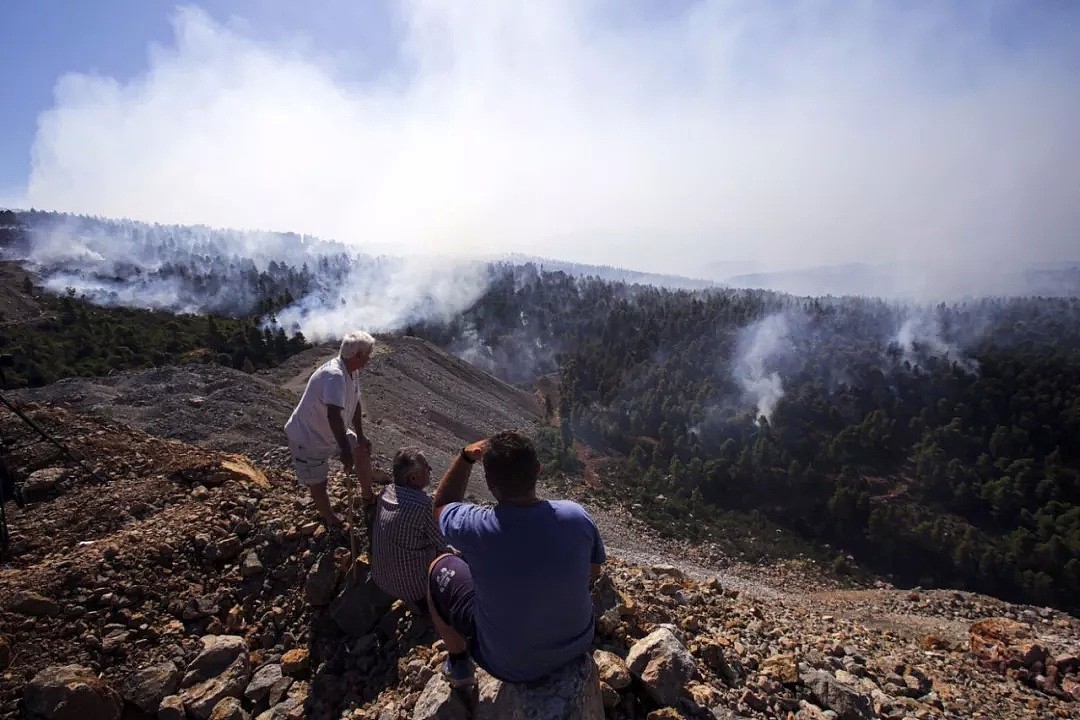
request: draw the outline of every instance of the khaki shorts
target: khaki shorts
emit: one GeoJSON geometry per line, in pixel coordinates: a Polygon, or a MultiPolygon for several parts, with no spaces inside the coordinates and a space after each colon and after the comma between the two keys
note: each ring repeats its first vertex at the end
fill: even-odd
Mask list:
{"type": "MultiPolygon", "coordinates": [[[[293,466],[296,473],[298,484],[305,487],[316,486],[327,482],[329,473],[329,459],[339,457],[338,451],[333,451],[328,455],[324,452],[313,452],[304,446],[290,442],[289,446],[292,457],[293,466]]],[[[359,444],[358,438],[354,431],[350,430],[345,433],[351,450],[355,451],[359,444]]]]}

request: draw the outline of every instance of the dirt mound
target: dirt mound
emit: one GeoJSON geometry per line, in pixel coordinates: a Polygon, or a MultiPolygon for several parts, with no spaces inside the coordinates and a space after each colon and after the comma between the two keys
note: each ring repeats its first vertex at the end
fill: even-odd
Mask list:
{"type": "MultiPolygon", "coordinates": [[[[218,365],[185,365],[119,373],[107,377],[67,379],[46,387],[16,391],[11,397],[24,402],[47,403],[125,423],[154,435],[224,451],[244,453],[284,468],[287,458],[284,425],[314,369],[337,353],[336,347],[321,346],[299,354],[280,367],[254,376],[218,365]]],[[[506,427],[531,428],[539,418],[535,399],[417,338],[381,337],[374,356],[361,375],[366,432],[374,442],[377,462],[386,465],[396,449],[410,444],[422,447],[435,467],[445,467],[462,445],[506,427]]]]}
{"type": "Polygon", "coordinates": [[[17,401],[47,403],[136,427],[158,437],[178,440],[214,449],[249,454],[265,453],[285,443],[282,428],[296,401],[289,394],[265,380],[220,365],[183,365],[117,373],[106,377],[66,379],[49,386],[20,390],[10,394],[17,401]]]}

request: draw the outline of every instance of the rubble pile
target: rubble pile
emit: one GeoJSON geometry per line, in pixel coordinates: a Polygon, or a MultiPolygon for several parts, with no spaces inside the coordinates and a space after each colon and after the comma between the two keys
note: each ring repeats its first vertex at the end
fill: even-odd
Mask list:
{"type": "Polygon", "coordinates": [[[279,463],[267,464],[153,437],[137,430],[47,407],[36,407],[31,415],[85,457],[100,477],[96,480],[10,417],[0,416],[9,460],[22,477],[36,478],[29,506],[9,509],[15,554],[0,570],[0,717],[21,718],[212,720],[500,718],[799,718],[1071,718],[1080,715],[1080,621],[1066,614],[947,590],[829,589],[820,579],[811,585],[734,583],[701,567],[614,556],[593,586],[598,630],[593,652],[558,675],[533,685],[505,685],[481,672],[473,691],[453,691],[438,672],[446,653],[427,620],[379,593],[368,581],[364,558],[353,564],[347,534],[327,531],[279,463]]]}

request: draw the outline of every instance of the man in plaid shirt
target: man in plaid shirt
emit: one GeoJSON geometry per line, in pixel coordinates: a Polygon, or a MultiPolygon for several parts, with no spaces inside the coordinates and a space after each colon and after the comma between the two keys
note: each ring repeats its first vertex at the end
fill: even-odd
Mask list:
{"type": "Polygon", "coordinates": [[[449,550],[434,518],[431,499],[423,490],[430,483],[431,467],[419,448],[409,447],[397,451],[393,461],[393,483],[382,490],[377,503],[373,531],[371,576],[376,585],[386,593],[426,610],[428,567],[435,558],[449,550]]]}

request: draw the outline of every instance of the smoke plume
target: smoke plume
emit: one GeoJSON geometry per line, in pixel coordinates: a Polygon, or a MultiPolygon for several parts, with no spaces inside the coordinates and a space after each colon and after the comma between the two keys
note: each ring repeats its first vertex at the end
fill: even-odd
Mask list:
{"type": "Polygon", "coordinates": [[[145,71],[125,79],[75,69],[56,83],[54,105],[39,117],[26,204],[145,221],[307,231],[379,255],[470,254],[511,252],[699,276],[713,263],[747,264],[765,271],[856,262],[899,266],[924,297],[945,291],[994,292],[994,267],[1075,259],[1080,213],[1080,144],[1077,139],[1080,10],[1075,3],[764,3],[748,0],[659,3],[584,1],[447,3],[440,0],[411,0],[394,5],[395,23],[380,46],[354,42],[356,28],[344,25],[329,47],[268,39],[242,20],[222,22],[193,5],[176,10],[172,42],[149,49],[145,71]]]}
{"type": "Polygon", "coordinates": [[[786,313],[777,313],[768,316],[744,329],[733,368],[734,377],[748,399],[756,406],[757,416],[769,420],[777,404],[784,395],[783,384],[780,374],[774,367],[780,361],[787,359],[795,348],[791,340],[791,330],[786,313]]]}

